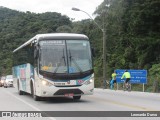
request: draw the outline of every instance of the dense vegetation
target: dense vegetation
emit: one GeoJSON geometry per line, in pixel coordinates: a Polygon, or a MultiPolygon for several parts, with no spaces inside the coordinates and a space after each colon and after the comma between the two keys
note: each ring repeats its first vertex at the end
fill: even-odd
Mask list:
{"type": "MultiPolygon", "coordinates": [[[[106,30],[107,40],[106,38],[107,44],[107,54],[106,52],[107,58],[107,80],[109,80],[110,76],[114,69],[144,69],[148,70],[148,83],[146,87],[146,91],[151,91],[153,84],[155,80],[160,80],[160,63],[159,65],[160,57],[160,1],[158,0],[105,0],[101,5],[100,4],[95,12],[96,16],[95,20],[102,28],[106,30]],[[111,5],[108,8],[107,5],[109,4],[111,5]]],[[[81,21],[76,24],[75,28],[79,27],[83,25],[83,28],[79,28],[77,32],[81,32],[86,34],[90,37],[92,45],[96,50],[95,66],[96,80],[96,86],[102,86],[102,73],[103,69],[102,65],[102,33],[100,29],[91,21],[90,22],[86,20],[87,21],[81,21]]],[[[135,85],[137,90],[142,90],[142,85],[135,85]]]]}
{"type": "Polygon", "coordinates": [[[23,13],[25,12],[20,12],[6,8],[2,7],[0,7],[0,49],[1,47],[0,56],[0,74],[2,75],[11,74],[12,62],[12,51],[26,41],[37,34],[44,33],[50,33],[55,32],[59,30],[64,26],[65,29],[66,27],[67,26],[71,26],[71,22],[67,16],[63,16],[59,13],[53,13],[49,12],[41,14],[37,14],[29,12],[23,13]]]}
{"type": "MultiPolygon", "coordinates": [[[[96,16],[95,20],[102,28],[106,30],[107,40],[106,38],[107,44],[106,43],[107,51],[106,55],[107,57],[107,80],[109,80],[110,76],[114,69],[144,69],[148,70],[148,83],[146,87],[147,92],[152,90],[152,86],[155,80],[160,80],[160,20],[160,0],[105,0],[101,5],[99,5],[94,13],[96,16]],[[107,5],[111,5],[108,7],[107,5]]],[[[103,69],[102,65],[102,32],[96,25],[93,21],[88,19],[76,22],[72,22],[67,16],[63,16],[58,13],[53,13],[49,12],[41,14],[37,14],[29,12],[20,12],[1,7],[0,10],[0,45],[1,49],[0,54],[0,74],[10,74],[12,65],[12,51],[21,44],[27,40],[35,35],[40,33],[63,32],[70,32],[86,34],[90,39],[92,45],[95,49],[96,55],[94,59],[94,67],[96,79],[96,87],[100,87],[102,80],[102,73],[103,69]]]]}
{"type": "MultiPolygon", "coordinates": [[[[159,68],[154,66],[159,66],[160,56],[160,11],[159,13],[160,7],[160,1],[158,0],[115,0],[109,1],[105,0],[99,7],[95,13],[99,14],[99,17],[95,18],[99,21],[105,19],[106,23],[105,24],[105,29],[107,29],[107,58],[108,76],[109,74],[110,76],[111,72],[110,70],[117,69],[147,69],[148,71],[152,70],[157,72],[156,75],[150,72],[148,81],[150,87],[152,86],[152,84],[155,79],[160,79],[160,76],[157,78],[157,76],[160,72],[159,68]],[[104,16],[102,11],[106,11],[105,17],[106,16],[108,17],[104,18],[103,18],[104,16]],[[110,4],[109,8],[106,7],[106,4],[110,4]]],[[[150,89],[150,88],[146,88],[146,89],[150,89]]]]}

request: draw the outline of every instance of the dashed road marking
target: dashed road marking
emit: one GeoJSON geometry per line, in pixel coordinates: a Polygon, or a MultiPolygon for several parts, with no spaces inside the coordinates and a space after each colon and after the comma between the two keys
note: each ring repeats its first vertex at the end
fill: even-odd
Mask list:
{"type": "MultiPolygon", "coordinates": [[[[38,108],[29,103],[22,99],[16,96],[9,92],[5,91],[6,93],[14,97],[25,104],[29,106],[35,110],[38,111],[43,111],[38,108]]],[[[47,117],[52,120],[57,120],[53,117],[47,117]]]]}

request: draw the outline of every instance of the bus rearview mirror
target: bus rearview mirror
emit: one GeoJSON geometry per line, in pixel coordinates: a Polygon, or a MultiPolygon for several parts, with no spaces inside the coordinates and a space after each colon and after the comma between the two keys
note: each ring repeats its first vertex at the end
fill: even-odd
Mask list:
{"type": "Polygon", "coordinates": [[[37,48],[37,46],[34,51],[34,57],[36,60],[39,56],[39,52],[37,48]]]}

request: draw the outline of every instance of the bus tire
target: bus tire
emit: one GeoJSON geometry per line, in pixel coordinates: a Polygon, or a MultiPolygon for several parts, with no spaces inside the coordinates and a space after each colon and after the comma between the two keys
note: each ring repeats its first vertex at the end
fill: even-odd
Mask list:
{"type": "Polygon", "coordinates": [[[35,97],[33,97],[35,101],[40,101],[40,97],[35,95],[33,96],[35,97]]]}
{"type": "Polygon", "coordinates": [[[19,88],[19,80],[17,83],[18,93],[19,95],[23,95],[23,90],[22,92],[19,88]]]}
{"type": "Polygon", "coordinates": [[[76,100],[80,100],[81,96],[73,96],[73,99],[76,100]]]}
{"type": "Polygon", "coordinates": [[[23,95],[23,91],[19,90],[18,93],[19,95],[23,95]]]}

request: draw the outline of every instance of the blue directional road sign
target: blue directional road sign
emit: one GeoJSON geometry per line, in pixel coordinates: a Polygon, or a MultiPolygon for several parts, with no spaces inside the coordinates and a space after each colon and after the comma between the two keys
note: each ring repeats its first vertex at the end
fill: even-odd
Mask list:
{"type": "MultiPolygon", "coordinates": [[[[147,84],[147,70],[128,70],[129,73],[130,71],[131,76],[130,83],[139,84],[147,84]]],[[[122,79],[121,78],[122,76],[125,71],[126,70],[116,70],[117,78],[116,76],[117,83],[124,83],[125,79],[126,78],[122,79]]]]}

